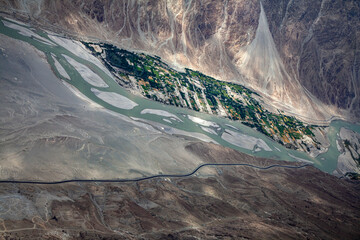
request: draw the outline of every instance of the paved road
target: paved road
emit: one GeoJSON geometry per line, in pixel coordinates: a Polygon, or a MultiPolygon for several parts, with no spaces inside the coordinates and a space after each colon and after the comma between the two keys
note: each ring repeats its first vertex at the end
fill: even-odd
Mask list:
{"type": "Polygon", "coordinates": [[[78,182],[93,182],[116,183],[137,182],[158,178],[177,178],[188,177],[194,175],[200,169],[204,167],[211,166],[245,166],[254,168],[262,170],[265,170],[273,168],[283,168],[296,169],[303,168],[307,166],[311,166],[313,164],[306,164],[298,166],[284,165],[276,164],[264,167],[256,166],[251,164],[241,163],[206,163],[199,166],[191,172],[187,174],[178,174],[180,175],[172,174],[162,174],[145,177],[140,178],[128,179],[73,179],[57,181],[42,181],[20,180],[0,180],[0,184],[3,183],[9,183],[32,184],[42,184],[51,185],[67,183],[78,182]]]}

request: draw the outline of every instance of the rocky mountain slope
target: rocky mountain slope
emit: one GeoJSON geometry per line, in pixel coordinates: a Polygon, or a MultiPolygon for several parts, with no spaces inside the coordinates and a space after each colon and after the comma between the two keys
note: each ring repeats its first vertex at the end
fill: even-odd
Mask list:
{"type": "Polygon", "coordinates": [[[341,128],[338,136],[337,143],[337,147],[341,154],[338,156],[337,174],[343,175],[349,172],[357,174],[360,174],[360,168],[359,170],[360,162],[360,134],[345,128],[341,128]]]}
{"type": "Polygon", "coordinates": [[[252,1],[248,0],[236,1],[230,0],[224,1],[103,1],[99,0],[87,1],[12,1],[0,0],[1,11],[10,14],[14,17],[33,22],[57,31],[87,38],[92,37],[111,42],[123,48],[146,51],[160,56],[174,66],[192,68],[219,79],[243,83],[264,95],[275,106],[309,120],[325,120],[336,114],[349,119],[358,120],[360,111],[359,90],[359,77],[360,61],[358,36],[360,31],[359,15],[360,7],[357,1],[324,0],[320,1],[303,0],[299,1],[252,1]]]}
{"type": "Polygon", "coordinates": [[[327,1],[329,0],[317,1],[306,0],[304,1],[264,1],[265,8],[269,10],[268,16],[269,22],[269,26],[287,71],[305,87],[309,91],[324,103],[334,105],[345,109],[347,108],[358,113],[360,101],[358,97],[359,93],[360,75],[360,51],[359,47],[360,21],[360,3],[357,1],[327,1]]]}
{"type": "MultiPolygon", "coordinates": [[[[258,170],[247,167],[217,167],[212,174],[204,174],[201,170],[199,176],[179,179],[161,179],[149,180],[136,183],[88,184],[67,184],[50,186],[21,184],[0,185],[0,215],[1,221],[0,232],[5,238],[16,239],[179,239],[351,239],[357,239],[360,233],[360,202],[358,184],[331,176],[312,167],[300,169],[285,169],[275,168],[267,170],[258,170]]],[[[251,157],[231,149],[208,143],[190,143],[186,149],[201,158],[206,162],[244,162],[265,166],[275,163],[276,161],[251,157]]]]}

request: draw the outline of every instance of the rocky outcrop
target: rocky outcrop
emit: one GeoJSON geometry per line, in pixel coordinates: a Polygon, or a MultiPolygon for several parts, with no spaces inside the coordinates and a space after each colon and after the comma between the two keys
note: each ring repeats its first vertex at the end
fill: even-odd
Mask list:
{"type": "Polygon", "coordinates": [[[84,1],[80,0],[48,1],[10,1],[1,0],[0,5],[1,11],[23,20],[29,20],[44,27],[61,32],[88,38],[93,37],[111,42],[123,48],[143,51],[160,56],[175,67],[188,67],[223,80],[240,82],[258,91],[268,98],[273,105],[286,111],[309,119],[322,120],[338,115],[350,119],[359,119],[360,107],[359,95],[360,69],[359,37],[360,30],[359,17],[360,7],[357,1],[324,0],[320,1],[306,0],[298,1],[286,0],[274,2],[269,0],[259,1],[240,0],[215,1],[211,0],[203,1],[104,1],[100,0],[84,1]]]}
{"type": "Polygon", "coordinates": [[[353,173],[360,174],[360,134],[349,129],[342,127],[340,130],[337,141],[337,147],[340,153],[338,159],[337,168],[334,172],[335,175],[343,176],[349,173],[353,173]]]}
{"type": "Polygon", "coordinates": [[[294,78],[298,80],[305,89],[324,103],[344,109],[350,109],[354,115],[359,118],[359,108],[360,100],[358,96],[360,88],[360,44],[359,40],[360,28],[360,3],[357,1],[333,1],[329,0],[315,1],[310,0],[296,1],[277,1],[277,2],[266,0],[264,4],[266,10],[270,28],[276,44],[287,71],[294,78]]]}

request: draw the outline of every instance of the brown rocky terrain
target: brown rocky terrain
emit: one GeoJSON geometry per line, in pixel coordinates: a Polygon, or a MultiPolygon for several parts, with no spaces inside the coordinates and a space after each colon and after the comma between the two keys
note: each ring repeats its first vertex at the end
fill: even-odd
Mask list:
{"type": "Polygon", "coordinates": [[[143,51],[161,56],[171,64],[180,67],[184,66],[196,69],[220,79],[239,82],[248,85],[270,99],[272,104],[289,112],[309,119],[322,120],[338,115],[353,120],[359,120],[359,73],[360,67],[359,36],[360,28],[359,17],[360,7],[358,1],[323,0],[319,1],[306,0],[298,1],[285,0],[273,1],[262,1],[264,14],[262,18],[260,1],[241,0],[213,1],[104,1],[100,0],[84,1],[80,0],[72,1],[14,1],[0,0],[0,8],[2,13],[12,17],[38,24],[51,30],[87,38],[93,38],[103,41],[109,41],[123,48],[143,51]]]}
{"type": "MultiPolygon", "coordinates": [[[[197,176],[175,179],[162,178],[134,183],[65,184],[59,185],[0,184],[1,218],[0,232],[3,239],[341,239],[357,239],[360,235],[360,200],[358,183],[336,178],[311,167],[299,169],[288,169],[274,168],[267,170],[258,170],[248,167],[216,167],[212,173],[200,171],[197,176]]],[[[269,166],[277,161],[255,158],[228,148],[206,143],[195,142],[188,145],[187,149],[202,158],[207,162],[250,163],[261,166],[269,166]]],[[[285,163],[292,166],[300,163],[285,163]]]]}
{"type": "Polygon", "coordinates": [[[267,14],[269,26],[285,66],[288,73],[292,73],[292,77],[298,79],[304,87],[324,103],[337,106],[341,108],[348,108],[358,112],[360,102],[358,96],[359,92],[360,74],[359,76],[360,64],[359,59],[360,55],[359,46],[360,23],[359,21],[360,5],[358,1],[327,1],[329,0],[317,1],[305,0],[303,1],[264,1],[264,7],[270,11],[267,14]]]}

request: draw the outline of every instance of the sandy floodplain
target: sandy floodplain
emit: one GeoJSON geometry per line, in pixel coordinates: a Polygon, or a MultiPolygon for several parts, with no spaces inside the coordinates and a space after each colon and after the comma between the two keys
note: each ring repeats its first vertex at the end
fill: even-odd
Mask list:
{"type": "Polygon", "coordinates": [[[297,157],[289,153],[288,154],[289,156],[295,160],[300,162],[304,162],[312,164],[313,162],[310,161],[299,157],[297,157]]]}
{"type": "Polygon", "coordinates": [[[211,134],[217,135],[216,131],[215,131],[212,129],[207,127],[201,126],[200,126],[202,130],[211,134]]]}
{"type": "Polygon", "coordinates": [[[48,45],[52,46],[56,46],[55,44],[45,38],[42,37],[32,31],[26,27],[22,26],[19,25],[8,21],[2,20],[3,24],[7,27],[11,28],[18,31],[18,33],[24,36],[28,37],[32,37],[41,42],[48,45]]]}
{"type": "Polygon", "coordinates": [[[70,77],[66,71],[59,62],[53,54],[52,53],[52,57],[54,61],[55,66],[60,75],[65,78],[69,80],[71,79],[70,77]]]}
{"type": "MultiPolygon", "coordinates": [[[[25,42],[10,38],[4,35],[0,39],[0,45],[4,54],[0,54],[0,93],[1,97],[0,120],[3,129],[0,133],[0,167],[1,179],[54,181],[75,178],[94,179],[134,178],[162,173],[171,174],[187,173],[204,161],[186,148],[192,141],[170,135],[152,128],[149,124],[134,121],[129,118],[105,109],[81,95],[76,89],[64,81],[60,81],[48,64],[45,54],[25,42]]],[[[107,96],[107,94],[95,89],[100,96],[107,96]]]]}
{"type": "Polygon", "coordinates": [[[150,114],[166,117],[174,119],[177,121],[182,122],[182,120],[176,116],[176,115],[163,110],[153,109],[145,109],[141,111],[141,114],[150,114]]]}
{"type": "Polygon", "coordinates": [[[218,128],[219,126],[219,125],[213,122],[202,119],[194,116],[188,115],[188,118],[195,123],[199,124],[206,127],[213,127],[218,128]]]}
{"type": "Polygon", "coordinates": [[[97,97],[110,104],[118,108],[129,110],[134,108],[134,107],[138,106],[138,104],[131,100],[117,93],[111,92],[103,92],[98,90],[94,88],[91,88],[91,90],[97,97]]]}
{"type": "Polygon", "coordinates": [[[105,66],[101,63],[99,59],[98,59],[90,53],[87,50],[84,45],[80,42],[53,35],[48,35],[50,39],[59,45],[63,47],[72,53],[81,58],[94,64],[110,77],[112,78],[111,74],[105,66]]]}
{"type": "Polygon", "coordinates": [[[272,149],[261,139],[247,135],[237,132],[227,129],[226,129],[222,135],[221,138],[226,141],[236,146],[246,149],[251,150],[255,150],[256,148],[260,148],[264,150],[265,151],[272,151],[272,149]]]}
{"type": "Polygon", "coordinates": [[[108,85],[104,82],[100,76],[99,76],[86,66],[78,62],[72,58],[68,56],[63,54],[63,55],[68,62],[76,69],[83,79],[89,83],[90,84],[96,87],[108,87],[108,85]]]}

